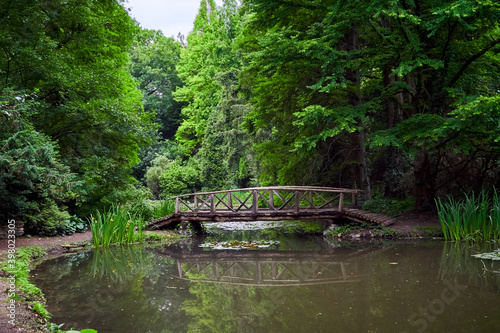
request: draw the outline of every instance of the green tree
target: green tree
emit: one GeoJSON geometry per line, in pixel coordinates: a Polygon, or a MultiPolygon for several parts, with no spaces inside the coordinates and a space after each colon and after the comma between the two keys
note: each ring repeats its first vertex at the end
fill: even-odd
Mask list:
{"type": "Polygon", "coordinates": [[[118,190],[128,190],[133,179],[130,175],[131,166],[137,163],[140,146],[148,144],[155,135],[157,127],[153,124],[151,114],[143,111],[140,92],[129,73],[129,52],[137,27],[119,1],[111,0],[96,2],[85,0],[73,0],[67,1],[53,0],[40,2],[26,1],[2,1],[0,3],[0,84],[4,87],[13,87],[17,90],[36,91],[36,100],[41,102],[31,113],[23,115],[36,131],[44,134],[59,147],[60,162],[77,175],[84,185],[76,198],[82,214],[104,203],[107,195],[118,190]]]}
{"type": "Polygon", "coordinates": [[[33,129],[32,125],[22,120],[25,115],[36,111],[36,106],[40,103],[35,101],[34,94],[28,94],[5,89],[1,94],[0,115],[0,221],[4,222],[13,219],[25,222],[25,232],[52,235],[64,232],[71,216],[66,212],[61,210],[57,207],[74,198],[80,185],[76,180],[76,175],[69,172],[69,168],[60,162],[56,144],[45,135],[33,129]]]}
{"type": "Polygon", "coordinates": [[[173,93],[177,87],[182,86],[182,80],[177,76],[176,66],[179,60],[182,45],[171,38],[167,38],[159,31],[142,29],[136,36],[130,53],[131,61],[131,74],[139,83],[139,88],[143,93],[144,112],[155,113],[157,122],[161,125],[160,130],[161,139],[173,139],[176,131],[181,121],[181,110],[183,103],[175,101],[173,97],[173,93]]]}
{"type": "Polygon", "coordinates": [[[241,57],[235,41],[241,29],[242,17],[236,1],[230,0],[224,1],[222,7],[217,8],[214,1],[203,0],[194,24],[194,28],[187,38],[187,47],[181,51],[181,58],[177,67],[180,76],[184,82],[184,86],[178,88],[174,94],[176,99],[188,103],[182,110],[183,120],[176,134],[176,139],[186,155],[190,155],[198,167],[203,187],[208,190],[245,186],[252,180],[253,164],[252,140],[239,126],[250,109],[243,90],[238,83],[238,76],[241,69],[241,57]]]}
{"type": "Polygon", "coordinates": [[[214,108],[219,104],[223,97],[223,89],[216,77],[218,73],[227,71],[238,66],[238,58],[232,47],[232,42],[236,34],[238,16],[234,0],[226,0],[222,9],[218,9],[214,0],[201,0],[199,12],[195,20],[193,31],[187,36],[187,47],[181,51],[181,58],[177,69],[185,85],[177,89],[175,93],[176,100],[189,103],[182,109],[183,121],[175,137],[188,154],[194,152],[194,148],[198,148],[207,129],[207,121],[214,108]]]}
{"type": "MultiPolygon", "coordinates": [[[[383,180],[391,172],[404,170],[399,164],[410,156],[413,180],[411,185],[417,206],[431,205],[439,189],[471,188],[499,181],[493,172],[498,168],[498,152],[495,127],[499,120],[497,116],[499,21],[499,5],[488,1],[346,1],[272,1],[250,0],[244,2],[249,20],[240,43],[245,50],[247,64],[241,80],[253,90],[254,110],[247,119],[247,127],[252,131],[265,130],[271,135],[258,146],[265,176],[283,183],[312,181],[327,185],[364,184],[364,174],[383,180]],[[366,134],[372,149],[365,150],[366,134]],[[308,171],[293,173],[292,169],[308,171]]],[[[396,182],[403,183],[407,176],[402,172],[396,182]]]]}

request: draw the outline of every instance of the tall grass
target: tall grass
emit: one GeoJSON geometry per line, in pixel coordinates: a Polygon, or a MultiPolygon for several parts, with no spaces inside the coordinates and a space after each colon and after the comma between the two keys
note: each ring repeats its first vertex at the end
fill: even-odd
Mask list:
{"type": "Polygon", "coordinates": [[[133,214],[119,206],[115,206],[103,212],[98,211],[94,214],[91,217],[90,225],[93,238],[93,243],[95,247],[106,247],[113,244],[128,244],[137,242],[142,240],[144,236],[143,230],[145,226],[145,223],[142,217],[133,214]]]}
{"type": "Polygon", "coordinates": [[[173,200],[161,200],[163,201],[155,202],[153,213],[154,214],[153,218],[156,219],[170,215],[174,213],[175,209],[175,201],[173,200]]]}
{"type": "Polygon", "coordinates": [[[482,191],[476,198],[476,194],[467,195],[460,201],[448,196],[448,200],[444,202],[440,199],[436,200],[440,222],[445,239],[450,240],[460,240],[464,239],[483,240],[500,240],[500,207],[499,194],[495,188],[492,201],[486,192],[482,191]]]}

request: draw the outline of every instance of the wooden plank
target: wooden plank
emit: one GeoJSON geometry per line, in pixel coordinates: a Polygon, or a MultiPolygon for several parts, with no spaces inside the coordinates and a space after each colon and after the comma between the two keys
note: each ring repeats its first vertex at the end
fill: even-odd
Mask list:
{"type": "Polygon", "coordinates": [[[245,200],[242,201],[236,196],[233,197],[239,202],[240,205],[233,211],[240,211],[243,206],[247,209],[249,209],[251,208],[247,206],[246,203],[252,195],[252,193],[250,193],[245,200]]]}

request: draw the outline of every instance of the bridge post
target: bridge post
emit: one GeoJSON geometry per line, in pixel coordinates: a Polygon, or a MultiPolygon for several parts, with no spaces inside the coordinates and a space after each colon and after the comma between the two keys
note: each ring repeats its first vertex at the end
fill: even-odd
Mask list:
{"type": "Polygon", "coordinates": [[[352,206],[355,207],[357,206],[357,192],[353,192],[352,195],[352,206]]]}
{"type": "Polygon", "coordinates": [[[271,189],[269,191],[269,203],[270,207],[268,207],[272,210],[274,210],[274,191],[275,190],[271,189]]]}
{"type": "Polygon", "coordinates": [[[188,220],[184,217],[181,218],[180,228],[180,232],[181,234],[185,234],[187,233],[188,223],[189,225],[189,220],[188,220]]]}
{"type": "Polygon", "coordinates": [[[232,210],[233,207],[232,202],[232,192],[226,192],[227,196],[228,204],[228,206],[232,208],[229,209],[232,210]]]}
{"type": "Polygon", "coordinates": [[[341,211],[343,210],[344,202],[344,193],[340,193],[339,200],[339,206],[338,210],[341,211]]]}
{"type": "Polygon", "coordinates": [[[215,212],[215,203],[214,194],[210,194],[210,213],[213,215],[215,212]]]}
{"type": "Polygon", "coordinates": [[[300,204],[300,192],[298,191],[293,192],[295,193],[295,200],[294,207],[295,213],[298,213],[299,212],[300,204]]]}
{"type": "Polygon", "coordinates": [[[176,214],[180,213],[180,199],[177,195],[175,205],[175,212],[176,214]]]}
{"type": "Polygon", "coordinates": [[[258,210],[258,194],[257,190],[253,190],[252,193],[252,212],[253,214],[257,214],[258,210]]]}

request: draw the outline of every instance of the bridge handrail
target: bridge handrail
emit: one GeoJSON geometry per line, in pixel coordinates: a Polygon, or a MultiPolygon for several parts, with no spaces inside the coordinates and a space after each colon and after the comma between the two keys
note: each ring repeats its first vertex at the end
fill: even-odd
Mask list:
{"type": "Polygon", "coordinates": [[[259,210],[258,203],[259,199],[263,199],[267,204],[271,210],[280,210],[289,205],[292,199],[295,199],[293,207],[298,214],[300,208],[301,192],[310,192],[310,196],[309,201],[304,195],[304,199],[310,204],[310,208],[316,209],[320,209],[331,203],[338,198],[339,200],[338,210],[342,211],[344,203],[344,194],[352,194],[352,205],[356,205],[357,200],[356,198],[358,194],[367,193],[363,190],[312,186],[272,186],[270,187],[257,187],[206,192],[193,193],[180,195],[165,200],[176,200],[175,209],[175,213],[181,213],[181,204],[193,212],[198,210],[205,206],[209,209],[211,213],[215,213],[218,203],[226,206],[228,210],[234,211],[238,211],[243,207],[255,213],[259,210]],[[336,193],[340,194],[332,199],[327,200],[321,196],[319,197],[325,202],[318,208],[313,202],[312,193],[322,193],[336,193]],[[231,194],[237,192],[251,192],[243,201],[231,194]],[[277,191],[293,191],[292,196],[286,200],[277,191]],[[279,208],[274,206],[274,195],[278,196],[284,204],[279,208]],[[190,206],[183,198],[194,197],[194,208],[190,206]],[[235,198],[240,204],[235,210],[233,209],[232,198],[235,198]],[[269,200],[263,196],[267,191],[269,194],[269,200]],[[210,196],[206,199],[199,198],[201,196],[206,196],[210,196]],[[251,204],[246,202],[252,197],[251,204]],[[199,205],[198,199],[201,199],[201,204],[199,205]],[[223,202],[226,197],[228,202],[223,202]],[[219,194],[225,194],[221,198],[219,194]]]}
{"type": "Polygon", "coordinates": [[[164,200],[174,200],[178,197],[192,196],[197,195],[201,195],[218,194],[230,192],[243,192],[257,190],[300,190],[304,191],[313,190],[321,192],[342,193],[352,193],[361,194],[366,192],[365,190],[355,189],[350,189],[329,187],[309,186],[273,186],[269,187],[259,187],[245,188],[225,190],[217,191],[203,192],[199,192],[186,194],[182,194],[177,196],[167,198],[164,200]]]}

